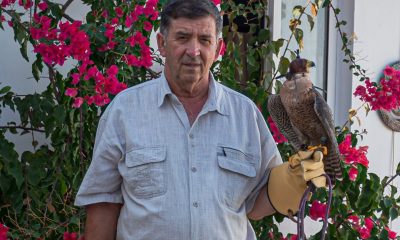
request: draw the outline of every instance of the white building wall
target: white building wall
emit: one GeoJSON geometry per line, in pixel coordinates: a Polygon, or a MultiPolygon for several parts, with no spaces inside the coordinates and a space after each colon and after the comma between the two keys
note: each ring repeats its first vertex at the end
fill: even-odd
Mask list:
{"type": "MultiPolygon", "coordinates": [[[[358,38],[354,45],[354,51],[358,56],[359,59],[364,59],[359,64],[366,69],[372,81],[378,81],[385,66],[396,61],[400,61],[400,16],[399,12],[400,6],[400,1],[396,0],[355,0],[354,25],[354,31],[358,38]]],[[[362,110],[360,114],[362,125],[353,124],[354,128],[361,129],[367,129],[368,133],[360,144],[370,146],[369,151],[367,156],[370,162],[370,171],[376,173],[380,176],[390,176],[395,174],[396,167],[400,160],[400,133],[392,131],[383,124],[377,112],[370,112],[366,118],[362,110]]],[[[360,106],[361,102],[353,97],[351,105],[353,109],[360,106]]],[[[391,225],[398,233],[400,230],[400,221],[397,221],[391,225]]],[[[353,92],[359,84],[358,80],[354,76],[352,87],[353,92]]],[[[400,182],[397,178],[395,185],[400,188],[400,182]]]]}

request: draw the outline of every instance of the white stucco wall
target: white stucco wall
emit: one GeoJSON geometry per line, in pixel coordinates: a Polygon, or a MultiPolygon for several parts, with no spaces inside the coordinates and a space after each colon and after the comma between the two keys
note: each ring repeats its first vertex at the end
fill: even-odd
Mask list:
{"type": "MultiPolygon", "coordinates": [[[[355,0],[354,25],[354,31],[358,38],[354,46],[354,51],[360,58],[365,59],[359,62],[367,71],[372,81],[377,81],[385,66],[396,61],[400,61],[400,16],[399,12],[400,6],[400,1],[396,0],[355,0]]],[[[396,167],[400,160],[400,133],[392,131],[384,125],[379,117],[377,112],[370,112],[367,117],[362,111],[360,113],[362,124],[361,126],[353,125],[356,129],[367,129],[368,133],[360,144],[369,146],[368,158],[370,162],[370,171],[376,173],[381,176],[390,176],[395,174],[396,167]]],[[[352,104],[353,109],[359,107],[362,103],[353,97],[352,104]]],[[[400,231],[400,221],[391,224],[393,229],[400,231]]],[[[360,83],[354,77],[352,86],[353,92],[360,83]]],[[[395,184],[400,187],[398,178],[395,184]]]]}

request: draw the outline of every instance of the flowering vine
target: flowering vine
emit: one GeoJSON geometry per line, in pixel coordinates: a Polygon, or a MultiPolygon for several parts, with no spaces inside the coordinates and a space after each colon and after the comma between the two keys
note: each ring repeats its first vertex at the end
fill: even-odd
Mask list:
{"type": "Polygon", "coordinates": [[[372,110],[378,110],[382,109],[388,111],[398,109],[400,106],[400,70],[397,70],[390,66],[387,66],[384,70],[384,76],[377,82],[373,82],[369,79],[365,80],[365,85],[359,85],[354,92],[354,96],[359,97],[363,101],[371,105],[372,110]]]}

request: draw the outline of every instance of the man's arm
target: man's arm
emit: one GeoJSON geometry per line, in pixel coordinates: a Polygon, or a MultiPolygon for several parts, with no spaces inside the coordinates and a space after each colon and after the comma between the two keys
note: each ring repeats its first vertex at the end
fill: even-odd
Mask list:
{"type": "Polygon", "coordinates": [[[85,229],[85,240],[104,240],[115,239],[116,235],[118,219],[120,211],[122,205],[118,203],[107,203],[101,202],[103,203],[97,203],[86,206],[87,215],[85,229]]]}
{"type": "Polygon", "coordinates": [[[260,191],[257,197],[252,210],[247,215],[249,219],[254,220],[260,220],[264,217],[272,214],[276,212],[275,211],[270,202],[267,196],[267,185],[265,185],[260,191]]]}

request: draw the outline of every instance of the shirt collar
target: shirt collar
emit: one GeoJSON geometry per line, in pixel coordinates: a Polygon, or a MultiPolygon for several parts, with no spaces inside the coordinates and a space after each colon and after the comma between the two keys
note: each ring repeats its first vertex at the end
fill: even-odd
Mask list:
{"type": "MultiPolygon", "coordinates": [[[[209,94],[208,99],[204,107],[207,111],[216,111],[223,115],[229,115],[226,107],[224,103],[225,101],[225,94],[221,85],[222,84],[217,83],[213,76],[211,72],[209,74],[210,79],[209,88],[209,94]]],[[[159,80],[159,87],[158,102],[158,106],[161,107],[165,101],[166,97],[173,94],[170,88],[167,80],[163,71],[159,80]]]]}

